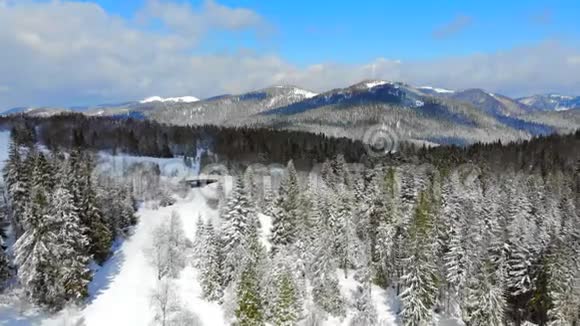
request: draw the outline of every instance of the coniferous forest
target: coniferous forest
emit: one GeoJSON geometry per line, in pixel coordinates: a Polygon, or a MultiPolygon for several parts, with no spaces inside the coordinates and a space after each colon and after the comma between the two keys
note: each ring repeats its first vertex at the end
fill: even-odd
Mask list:
{"type": "Polygon", "coordinates": [[[13,274],[30,301],[51,310],[57,310],[72,302],[81,302],[87,295],[87,287],[92,278],[90,263],[101,264],[108,259],[114,239],[128,235],[129,228],[136,224],[135,207],[130,188],[111,179],[97,180],[93,176],[94,163],[93,154],[77,147],[69,152],[54,151],[50,152],[41,151],[31,138],[21,137],[23,133],[13,132],[9,149],[9,156],[4,169],[4,205],[2,209],[3,226],[10,231],[10,237],[4,233],[3,241],[12,240],[13,266],[9,265],[4,246],[0,254],[0,277],[4,287],[13,274]]]}
{"type": "Polygon", "coordinates": [[[82,304],[95,268],[108,260],[115,241],[129,237],[138,220],[132,186],[95,174],[94,151],[101,150],[156,156],[187,155],[187,150],[211,152],[213,161],[241,161],[244,167],[255,161],[288,162],[279,182],[265,182],[263,171],[255,171],[251,166],[231,173],[231,190],[222,179],[214,189],[218,222],[198,217],[193,242],[186,242],[177,212],[156,229],[148,255],[161,284],[154,297],[158,325],[198,325],[196,318],[168,307],[174,280],[187,265],[196,268],[203,299],[218,305],[235,325],[322,325],[330,320],[348,320],[351,325],[391,325],[382,321],[373,296],[379,290],[388,292],[397,303],[394,313],[400,325],[416,326],[433,324],[437,315],[453,316],[467,325],[580,325],[580,133],[548,136],[517,143],[478,144],[468,147],[417,148],[407,144],[398,152],[379,157],[365,157],[362,143],[290,131],[238,129],[215,127],[176,128],[142,121],[91,118],[89,124],[81,115],[5,121],[13,130],[4,176],[4,245],[0,254],[0,276],[5,287],[16,281],[32,303],[54,312],[72,303],[82,304]],[[293,157],[321,163],[320,172],[295,165],[293,157]],[[356,280],[356,290],[345,293],[341,284],[350,279],[356,280]]]}

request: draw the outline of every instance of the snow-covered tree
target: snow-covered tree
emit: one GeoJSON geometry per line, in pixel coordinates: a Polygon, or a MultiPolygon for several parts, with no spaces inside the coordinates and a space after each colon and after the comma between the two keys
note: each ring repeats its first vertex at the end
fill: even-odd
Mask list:
{"type": "Polygon", "coordinates": [[[73,201],[72,195],[66,187],[64,182],[57,186],[55,191],[52,196],[51,209],[50,213],[52,217],[58,225],[57,236],[59,251],[56,253],[59,267],[58,280],[55,285],[63,287],[63,296],[64,301],[73,300],[77,302],[88,295],[88,285],[92,277],[90,270],[88,268],[90,257],[87,252],[89,242],[73,201]]]}
{"type": "Polygon", "coordinates": [[[317,252],[311,264],[312,274],[312,291],[314,303],[329,314],[336,316],[343,316],[345,312],[345,305],[339,289],[339,285],[336,274],[337,265],[333,259],[330,235],[327,233],[320,233],[319,237],[316,243],[317,252]]]}
{"type": "Polygon", "coordinates": [[[273,320],[274,325],[287,326],[295,325],[300,317],[301,313],[301,303],[299,299],[298,293],[294,279],[289,272],[281,272],[277,277],[277,288],[278,292],[275,300],[273,320]]]}
{"type": "Polygon", "coordinates": [[[212,223],[209,221],[204,227],[204,241],[201,245],[203,246],[203,254],[199,264],[200,268],[200,281],[204,297],[210,301],[217,301],[221,300],[223,294],[221,285],[222,283],[221,267],[222,265],[221,261],[222,257],[220,251],[220,245],[212,223]]]}
{"type": "Polygon", "coordinates": [[[147,253],[157,273],[158,281],[165,277],[170,277],[174,278],[178,276],[179,272],[185,267],[185,248],[186,244],[180,217],[176,212],[172,212],[170,219],[163,222],[153,230],[153,242],[147,253]]]}
{"type": "Polygon", "coordinates": [[[29,298],[36,303],[49,306],[53,304],[53,298],[48,287],[57,282],[57,271],[58,257],[55,255],[60,251],[57,234],[59,223],[49,214],[48,207],[48,199],[46,194],[38,187],[33,187],[31,194],[30,200],[25,208],[23,222],[26,231],[17,241],[14,245],[15,263],[18,269],[18,278],[29,298]]]}
{"type": "Polygon", "coordinates": [[[552,302],[551,306],[548,312],[549,324],[554,326],[569,325],[580,322],[580,259],[576,256],[572,247],[573,243],[570,241],[563,241],[563,239],[557,239],[554,244],[546,266],[549,270],[549,276],[547,290],[552,302]]]}
{"type": "Polygon", "coordinates": [[[193,241],[192,245],[193,267],[199,267],[206,251],[205,248],[207,240],[207,231],[206,226],[202,218],[200,213],[196,222],[196,230],[193,241]]]}
{"type": "Polygon", "coordinates": [[[470,325],[479,326],[483,326],[487,325],[494,326],[504,326],[504,314],[506,307],[506,299],[504,290],[503,273],[495,267],[492,261],[486,258],[482,262],[479,267],[476,275],[472,277],[467,285],[467,295],[466,302],[464,307],[466,318],[470,325]]]}
{"type": "Polygon", "coordinates": [[[201,322],[197,316],[185,308],[178,295],[176,286],[171,279],[165,278],[159,281],[156,287],[152,292],[150,298],[150,303],[155,314],[154,317],[154,325],[165,326],[202,326],[201,322]]]}
{"type": "Polygon", "coordinates": [[[259,240],[255,240],[258,236],[257,232],[258,221],[254,207],[247,196],[242,178],[238,178],[236,184],[228,201],[227,210],[225,213],[226,218],[221,233],[221,241],[225,255],[224,270],[224,285],[228,285],[238,277],[243,269],[245,264],[256,259],[257,252],[262,250],[255,247],[259,244],[259,240]]]}
{"type": "Polygon", "coordinates": [[[235,325],[244,326],[251,326],[264,325],[264,303],[261,296],[258,277],[258,274],[254,266],[250,265],[246,265],[237,287],[237,307],[235,311],[236,320],[235,325]]]}
{"type": "Polygon", "coordinates": [[[23,218],[26,204],[28,201],[29,195],[31,172],[28,165],[24,163],[26,159],[22,157],[20,147],[12,140],[9,146],[8,155],[8,159],[4,168],[4,179],[8,195],[9,203],[10,222],[14,231],[15,238],[18,238],[24,231],[23,218]]]}
{"type": "Polygon", "coordinates": [[[376,309],[372,300],[370,283],[367,282],[361,286],[358,286],[354,295],[354,300],[356,312],[352,319],[350,323],[351,326],[372,326],[378,324],[378,319],[376,309]]]}
{"type": "Polygon", "coordinates": [[[297,173],[291,160],[287,166],[287,172],[280,185],[278,198],[276,200],[276,208],[273,214],[271,241],[274,247],[274,252],[280,246],[292,244],[295,241],[299,220],[300,191],[298,182],[297,173]]]}
{"type": "Polygon", "coordinates": [[[410,227],[409,234],[408,252],[404,262],[406,269],[402,279],[404,290],[400,295],[403,306],[401,313],[404,325],[414,326],[428,323],[431,317],[431,308],[435,303],[437,291],[435,274],[436,269],[433,263],[432,252],[430,246],[432,239],[432,234],[430,203],[425,192],[421,192],[418,200],[410,227]]]}

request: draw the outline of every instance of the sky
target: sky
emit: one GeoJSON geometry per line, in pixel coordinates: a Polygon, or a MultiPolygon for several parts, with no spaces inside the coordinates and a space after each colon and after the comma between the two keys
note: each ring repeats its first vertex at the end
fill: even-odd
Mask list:
{"type": "Polygon", "coordinates": [[[317,92],[350,85],[365,79],[382,79],[406,82],[418,86],[427,85],[457,89],[480,88],[514,97],[549,92],[580,95],[580,10],[580,2],[576,0],[450,1],[356,1],[172,0],[118,0],[68,1],[0,0],[0,109],[21,106],[72,106],[135,100],[155,95],[208,97],[226,93],[238,93],[280,84],[292,84],[317,92]]]}

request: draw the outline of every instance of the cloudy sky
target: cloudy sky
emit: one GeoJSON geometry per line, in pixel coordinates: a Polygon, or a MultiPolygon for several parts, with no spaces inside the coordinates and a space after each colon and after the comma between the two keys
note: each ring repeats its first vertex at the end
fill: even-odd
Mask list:
{"type": "Polygon", "coordinates": [[[18,106],[83,105],[134,100],[154,95],[167,96],[193,95],[202,98],[225,93],[236,93],[277,84],[293,84],[316,91],[345,86],[369,78],[403,81],[413,84],[455,88],[477,87],[512,96],[544,92],[556,92],[580,95],[580,2],[576,0],[452,1],[412,1],[208,0],[133,0],[63,1],[0,0],[0,110],[18,106]]]}

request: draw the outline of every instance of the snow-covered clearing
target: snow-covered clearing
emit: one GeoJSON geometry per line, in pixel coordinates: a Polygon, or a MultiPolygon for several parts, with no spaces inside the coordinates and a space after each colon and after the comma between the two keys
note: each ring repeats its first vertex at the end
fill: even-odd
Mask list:
{"type": "MultiPolygon", "coordinates": [[[[181,216],[186,237],[192,240],[195,233],[197,216],[201,214],[204,219],[216,219],[216,212],[208,207],[198,189],[191,191],[186,198],[181,199],[174,205],[157,209],[141,208],[138,212],[140,221],[131,237],[119,244],[112,257],[95,274],[93,281],[90,285],[90,296],[85,307],[78,311],[67,310],[51,317],[26,309],[23,315],[18,308],[7,302],[0,305],[0,325],[12,326],[27,325],[66,325],[82,318],[87,326],[142,325],[149,325],[153,319],[150,296],[157,283],[156,274],[145,253],[152,242],[153,229],[169,217],[174,210],[181,216]]],[[[188,266],[181,272],[180,276],[175,282],[179,291],[179,297],[185,307],[199,317],[203,325],[226,325],[220,305],[200,299],[201,290],[197,279],[196,270],[188,266]]]]}

